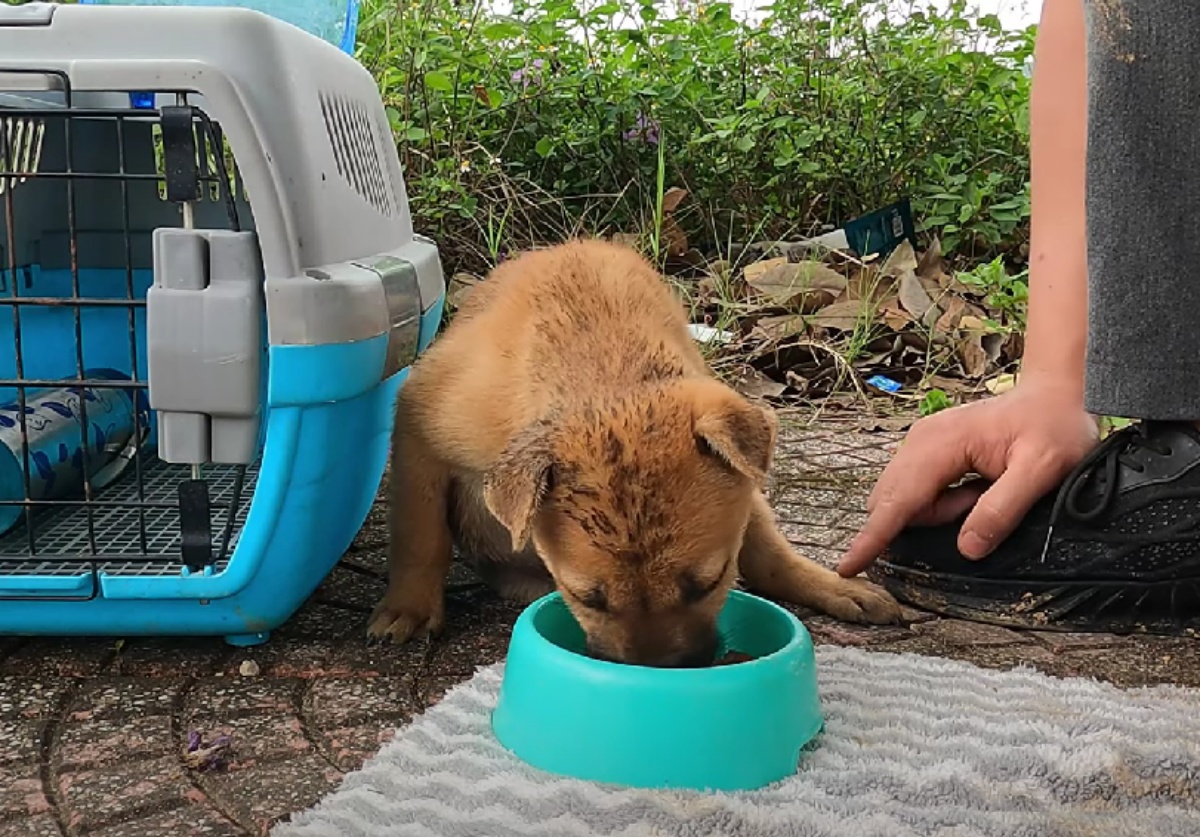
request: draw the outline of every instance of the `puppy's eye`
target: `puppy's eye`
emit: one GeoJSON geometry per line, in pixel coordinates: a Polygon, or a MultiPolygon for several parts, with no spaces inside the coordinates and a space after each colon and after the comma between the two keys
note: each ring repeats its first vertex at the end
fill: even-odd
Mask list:
{"type": "Polygon", "coordinates": [[[602,587],[595,587],[581,594],[571,590],[564,588],[567,592],[583,606],[591,610],[603,613],[608,611],[608,603],[606,594],[602,587]]]}
{"type": "Polygon", "coordinates": [[[708,579],[699,579],[689,573],[683,574],[678,580],[678,585],[684,602],[688,604],[696,604],[705,599],[717,589],[723,581],[729,566],[729,561],[715,577],[708,579]]]}

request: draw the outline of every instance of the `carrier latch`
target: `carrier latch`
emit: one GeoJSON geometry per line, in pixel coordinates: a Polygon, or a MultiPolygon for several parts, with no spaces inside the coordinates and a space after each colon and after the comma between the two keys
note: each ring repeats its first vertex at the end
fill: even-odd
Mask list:
{"type": "Polygon", "coordinates": [[[389,377],[412,363],[417,358],[420,335],[422,304],[419,278],[415,266],[407,260],[386,254],[364,259],[355,260],[354,264],[377,274],[383,289],[388,317],[388,342],[383,377],[389,377]]]}
{"type": "Polygon", "coordinates": [[[160,228],[153,234],[154,282],[147,295],[149,404],[158,414],[158,457],[174,464],[251,464],[256,457],[260,427],[261,371],[263,351],[263,272],[257,237],[253,232],[160,228]]]}

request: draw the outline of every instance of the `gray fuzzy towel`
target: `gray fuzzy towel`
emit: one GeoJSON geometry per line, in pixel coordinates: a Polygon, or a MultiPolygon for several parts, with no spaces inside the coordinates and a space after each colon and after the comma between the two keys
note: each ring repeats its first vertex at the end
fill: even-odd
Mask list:
{"type": "Polygon", "coordinates": [[[716,837],[1196,837],[1200,834],[1200,692],[1167,688],[1125,691],[1089,680],[1051,678],[1025,669],[1001,673],[941,659],[821,646],[816,654],[827,728],[792,778],[756,793],[708,794],[628,790],[555,777],[528,767],[507,753],[493,738],[488,721],[503,673],[500,665],[483,670],[410,725],[320,805],[275,828],[272,837],[358,837],[396,835],[451,837],[608,837],[716,837]]]}

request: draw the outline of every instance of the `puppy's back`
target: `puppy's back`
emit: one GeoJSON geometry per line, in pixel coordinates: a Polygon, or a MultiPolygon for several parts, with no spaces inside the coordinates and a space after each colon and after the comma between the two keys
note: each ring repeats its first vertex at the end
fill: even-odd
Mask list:
{"type": "Polygon", "coordinates": [[[603,241],[584,240],[526,253],[500,266],[468,299],[467,318],[490,320],[489,329],[504,329],[525,346],[516,354],[543,367],[562,367],[572,378],[589,371],[600,377],[595,382],[624,382],[667,375],[662,366],[672,357],[678,375],[703,373],[704,364],[687,331],[687,320],[683,307],[655,269],[634,250],[603,241]]]}
{"type": "Polygon", "coordinates": [[[444,454],[455,461],[489,461],[512,435],[541,417],[613,395],[622,396],[637,387],[678,378],[708,376],[707,364],[689,335],[683,306],[650,263],[628,248],[600,241],[576,241],[542,250],[530,251],[498,266],[468,297],[448,329],[417,364],[402,395],[427,425],[440,427],[440,439],[456,448],[444,454]]]}

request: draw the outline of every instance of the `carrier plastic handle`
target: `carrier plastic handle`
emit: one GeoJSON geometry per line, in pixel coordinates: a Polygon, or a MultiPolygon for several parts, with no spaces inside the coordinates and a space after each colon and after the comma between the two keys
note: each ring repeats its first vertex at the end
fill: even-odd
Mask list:
{"type": "Polygon", "coordinates": [[[51,24],[56,4],[38,2],[15,6],[0,5],[0,26],[45,26],[51,24]]]}

